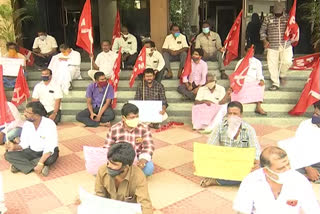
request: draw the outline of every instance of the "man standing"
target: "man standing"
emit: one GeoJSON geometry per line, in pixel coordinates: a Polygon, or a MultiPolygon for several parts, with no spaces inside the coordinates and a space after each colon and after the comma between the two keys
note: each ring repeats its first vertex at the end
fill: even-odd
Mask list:
{"type": "Polygon", "coordinates": [[[223,48],[222,46],[220,37],[218,33],[211,31],[210,30],[210,25],[207,21],[202,24],[202,33],[199,34],[196,38],[196,43],[195,48],[201,48],[204,52],[203,60],[206,61],[217,61],[218,63],[218,68],[221,74],[221,79],[228,79],[228,75],[225,73],[225,69],[223,64],[222,55],[222,54],[225,50],[224,46],[223,48]]]}
{"type": "MultiPolygon", "coordinates": [[[[92,62],[92,67],[96,70],[90,70],[89,69],[88,74],[95,82],[94,75],[97,71],[102,71],[106,76],[110,76],[112,80],[114,78],[113,67],[116,60],[118,56],[115,52],[111,51],[111,45],[110,41],[106,40],[101,42],[101,46],[102,52],[98,54],[95,61],[93,59],[92,62]]],[[[94,57],[93,55],[90,57],[94,57]]]]}
{"type": "Polygon", "coordinates": [[[124,67],[127,69],[132,69],[134,65],[138,55],[137,50],[137,40],[135,36],[129,33],[127,27],[123,26],[122,25],[121,32],[121,37],[115,39],[111,50],[117,53],[121,46],[122,58],[122,62],[124,63],[124,67]]]}
{"type": "Polygon", "coordinates": [[[260,29],[260,39],[263,41],[264,47],[267,51],[267,56],[268,68],[270,73],[270,77],[272,81],[272,85],[268,90],[274,91],[279,89],[281,84],[285,84],[286,73],[292,64],[293,51],[292,50],[291,41],[284,41],[284,35],[286,28],[288,20],[288,15],[284,13],[284,8],[281,2],[276,2],[274,6],[273,13],[271,16],[265,18],[262,25],[260,29]]]}
{"type": "MultiPolygon", "coordinates": [[[[235,101],[229,103],[227,107],[227,117],[224,121],[214,128],[210,137],[208,141],[208,144],[219,146],[233,147],[244,148],[254,147],[256,150],[256,158],[254,162],[253,170],[258,168],[259,162],[260,148],[254,128],[247,123],[242,120],[243,107],[241,103],[235,101]]],[[[238,181],[209,178],[204,178],[200,184],[203,187],[214,185],[220,185],[225,186],[238,185],[242,182],[238,181]]]]}
{"type": "Polygon", "coordinates": [[[105,126],[109,126],[111,121],[116,117],[111,107],[112,100],[114,97],[114,91],[112,86],[108,82],[107,78],[103,72],[98,71],[94,74],[95,82],[91,83],[88,87],[86,92],[87,104],[87,108],[76,115],[76,120],[90,127],[105,126]]]}
{"type": "Polygon", "coordinates": [[[47,34],[44,30],[40,30],[39,32],[38,30],[38,37],[35,38],[33,45],[33,52],[35,59],[35,63],[40,67],[47,67],[53,55],[57,53],[57,49],[58,47],[55,38],[47,34]]]}
{"type": "Polygon", "coordinates": [[[61,102],[63,95],[60,87],[56,85],[52,82],[52,71],[49,69],[44,69],[41,73],[41,77],[42,81],[37,84],[34,88],[32,96],[32,101],[40,101],[43,106],[44,106],[47,112],[46,116],[50,118],[52,120],[57,124],[60,122],[61,118],[61,102]]]}
{"type": "Polygon", "coordinates": [[[139,110],[135,104],[127,103],[123,105],[121,112],[122,120],[111,127],[107,135],[105,143],[105,147],[109,149],[111,145],[119,143],[124,141],[130,143],[133,147],[136,153],[136,157],[138,160],[137,166],[142,169],[145,175],[149,176],[153,173],[154,167],[152,159],[154,148],[152,137],[150,129],[145,125],[139,122],[139,110]]]}
{"type": "Polygon", "coordinates": [[[297,172],[291,169],[289,161],[286,152],[278,147],[271,146],[264,149],[260,157],[260,163],[262,168],[250,173],[242,182],[233,204],[233,209],[242,214],[261,214],[265,213],[282,214],[295,214],[299,213],[312,214],[316,214],[320,213],[320,207],[312,187],[306,178],[297,172]]]}
{"type": "Polygon", "coordinates": [[[184,35],[180,33],[180,29],[178,25],[174,24],[172,24],[170,28],[171,34],[167,36],[162,47],[163,56],[165,61],[165,68],[167,69],[167,73],[165,77],[165,79],[172,79],[172,75],[173,76],[170,64],[171,61],[180,61],[179,69],[178,74],[178,78],[180,78],[180,76],[184,67],[185,61],[187,56],[188,46],[187,40],[185,36],[184,35]]]}
{"type": "Polygon", "coordinates": [[[165,63],[164,59],[162,55],[159,51],[156,50],[155,43],[152,41],[147,41],[143,44],[146,48],[146,68],[150,68],[154,70],[155,76],[155,80],[159,82],[160,83],[163,77],[164,73],[164,69],[165,63]]]}
{"type": "Polygon", "coordinates": [[[126,202],[137,203],[141,204],[142,214],[152,214],[153,210],[148,190],[148,184],[145,176],[139,167],[134,165],[133,164],[136,154],[131,144],[126,142],[120,142],[111,146],[108,152],[108,160],[107,164],[101,166],[97,174],[95,186],[95,192],[98,196],[126,202]]]}
{"type": "Polygon", "coordinates": [[[45,117],[46,111],[43,105],[39,102],[31,102],[27,104],[24,114],[26,121],[23,126],[20,143],[16,144],[12,143],[6,144],[6,149],[8,150],[5,154],[5,159],[11,164],[11,172],[15,173],[20,171],[27,174],[34,170],[38,174],[42,174],[43,176],[47,176],[49,172],[49,166],[56,162],[59,155],[57,130],[55,123],[51,120],[45,117]]]}

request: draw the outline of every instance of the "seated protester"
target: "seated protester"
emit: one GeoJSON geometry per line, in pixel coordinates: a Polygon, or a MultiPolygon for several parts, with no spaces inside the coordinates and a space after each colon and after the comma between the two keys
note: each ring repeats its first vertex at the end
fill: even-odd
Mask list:
{"type": "Polygon", "coordinates": [[[57,129],[55,123],[51,120],[45,117],[46,111],[43,105],[39,102],[31,102],[27,104],[24,114],[26,121],[23,126],[22,132],[19,144],[15,144],[11,142],[5,146],[8,151],[4,155],[6,160],[11,164],[11,172],[15,173],[20,171],[27,174],[34,170],[35,172],[44,176],[47,176],[49,172],[49,166],[56,162],[59,155],[58,142],[57,129]]]}
{"type": "Polygon", "coordinates": [[[61,102],[63,95],[61,88],[55,84],[52,80],[52,71],[49,69],[44,69],[41,73],[41,77],[42,81],[36,84],[33,91],[32,97],[32,101],[40,101],[41,103],[45,108],[47,113],[45,116],[52,120],[56,123],[56,126],[61,120],[61,102]]]}
{"type": "MultiPolygon", "coordinates": [[[[229,103],[227,107],[227,118],[221,123],[214,128],[212,133],[208,141],[208,144],[219,146],[233,147],[244,148],[255,147],[256,151],[256,158],[254,162],[254,166],[252,170],[258,169],[259,162],[260,148],[254,128],[247,123],[242,120],[243,107],[241,103],[235,101],[229,103]]],[[[200,184],[203,187],[207,187],[213,185],[218,185],[227,186],[238,185],[242,182],[238,181],[209,178],[204,178],[200,184]]]]}
{"type": "Polygon", "coordinates": [[[21,119],[20,114],[17,108],[13,103],[9,102],[7,102],[9,108],[14,118],[14,120],[8,124],[6,129],[5,126],[1,126],[0,129],[0,145],[3,145],[6,141],[6,132],[8,135],[7,137],[9,141],[13,141],[16,137],[20,137],[22,130],[23,122],[21,119]]]}
{"type": "Polygon", "coordinates": [[[194,104],[192,108],[192,119],[193,129],[206,129],[209,127],[213,127],[222,121],[226,113],[226,110],[223,110],[224,105],[226,109],[226,105],[230,100],[230,91],[229,89],[227,95],[224,87],[216,84],[217,81],[216,76],[209,73],[206,78],[207,80],[205,85],[199,88],[194,104]],[[219,113],[223,111],[224,113],[219,113]]]}
{"type": "MultiPolygon", "coordinates": [[[[264,86],[264,78],[262,70],[262,65],[261,61],[254,57],[253,57],[249,59],[249,68],[246,76],[245,77],[244,83],[241,90],[236,94],[232,92],[231,99],[233,101],[237,101],[243,103],[241,104],[250,103],[256,103],[256,107],[255,112],[262,115],[267,115],[267,111],[266,113],[261,106],[262,100],[263,102],[264,86]]],[[[235,70],[237,69],[241,62],[242,62],[243,58],[239,60],[235,68],[235,70]]],[[[245,50],[248,51],[249,47],[246,47],[245,50]]]]}
{"type": "MultiPolygon", "coordinates": [[[[92,67],[96,70],[90,70],[89,69],[88,74],[92,79],[95,82],[94,75],[97,71],[102,71],[106,76],[110,76],[112,80],[114,78],[114,74],[113,70],[114,64],[118,56],[115,52],[111,51],[111,45],[110,41],[106,40],[101,42],[101,46],[102,52],[98,54],[95,61],[93,59],[92,62],[92,67]]],[[[94,57],[94,55],[93,55],[89,57],[94,57]]]]}
{"type": "Polygon", "coordinates": [[[211,31],[210,30],[210,26],[209,22],[204,22],[202,25],[202,33],[199,34],[196,38],[196,43],[195,48],[200,48],[204,50],[204,53],[203,60],[208,61],[217,61],[218,63],[218,68],[221,74],[221,79],[228,79],[228,75],[225,72],[225,68],[223,64],[222,54],[225,50],[225,49],[222,45],[220,37],[218,33],[211,31]]]}
{"type": "Polygon", "coordinates": [[[203,51],[200,49],[194,49],[192,52],[192,69],[191,74],[187,77],[188,76],[183,77],[182,84],[178,87],[177,91],[188,99],[194,101],[198,91],[201,86],[205,85],[206,81],[206,77],[208,72],[208,67],[206,62],[201,59],[203,55],[203,51]]]}
{"type": "Polygon", "coordinates": [[[180,76],[184,67],[187,55],[188,47],[186,36],[180,33],[180,29],[178,25],[174,24],[172,24],[170,28],[171,34],[166,37],[164,43],[162,47],[162,51],[165,62],[165,69],[167,69],[167,73],[165,77],[165,79],[172,79],[173,74],[171,69],[170,62],[173,61],[180,61],[179,69],[178,74],[178,78],[180,78],[180,76]]]}
{"type": "Polygon", "coordinates": [[[156,50],[155,43],[152,41],[147,41],[143,44],[146,48],[146,68],[151,68],[154,70],[155,76],[155,80],[159,82],[160,83],[163,77],[164,71],[165,62],[162,55],[159,51],[156,50]]]}
{"type": "Polygon", "coordinates": [[[95,190],[96,195],[98,196],[126,202],[137,203],[141,204],[142,214],[152,214],[153,210],[148,190],[148,184],[145,176],[139,167],[134,165],[133,164],[136,154],[131,144],[126,142],[120,142],[111,146],[107,154],[108,160],[107,164],[103,165],[100,167],[96,177],[95,190]]]}
{"type": "Polygon", "coordinates": [[[286,152],[278,147],[271,146],[264,149],[260,157],[260,162],[261,168],[251,173],[242,181],[236,197],[233,203],[233,208],[237,213],[246,214],[264,214],[268,213],[279,214],[295,214],[299,213],[312,214],[316,214],[320,213],[320,207],[311,185],[306,178],[294,170],[291,169],[289,160],[286,152]]]}
{"type": "MultiPolygon", "coordinates": [[[[146,68],[143,74],[143,78],[144,84],[142,83],[138,85],[134,99],[135,100],[158,100],[162,101],[162,111],[160,111],[160,114],[164,116],[162,116],[162,121],[165,121],[168,117],[166,110],[168,106],[166,98],[164,86],[160,83],[157,81],[155,81],[155,73],[153,69],[151,68],[146,68]]],[[[150,124],[149,126],[152,128],[159,128],[159,124],[150,124]]]]}
{"type": "Polygon", "coordinates": [[[122,61],[124,64],[124,68],[128,69],[132,69],[134,65],[138,55],[137,50],[137,40],[135,36],[129,33],[127,27],[123,26],[122,25],[121,32],[121,37],[115,39],[113,44],[112,47],[112,51],[114,52],[118,52],[118,51],[121,46],[122,57],[122,61]]]}
{"type": "Polygon", "coordinates": [[[135,104],[127,103],[123,105],[121,112],[122,116],[122,120],[111,127],[107,135],[105,143],[105,147],[108,149],[114,144],[124,141],[130,143],[133,147],[136,153],[136,157],[138,160],[137,166],[142,169],[145,175],[149,176],[153,173],[154,167],[152,160],[153,150],[154,152],[154,147],[151,132],[147,125],[139,123],[139,110],[135,104]]]}
{"type": "Polygon", "coordinates": [[[89,127],[108,126],[110,125],[110,121],[114,120],[115,116],[114,112],[111,106],[112,100],[114,97],[114,90],[112,86],[108,82],[108,80],[104,73],[99,71],[94,74],[95,82],[92,83],[91,82],[86,91],[87,104],[87,108],[76,115],[76,120],[84,124],[89,127]]]}
{"type": "Polygon", "coordinates": [[[74,50],[67,45],[62,43],[59,47],[61,53],[57,54],[58,55],[53,56],[48,67],[48,68],[52,70],[53,74],[53,80],[56,84],[61,85],[62,90],[66,95],[72,88],[72,80],[77,79],[81,79],[80,67],[81,61],[81,57],[80,53],[74,50]]]}
{"type": "Polygon", "coordinates": [[[47,67],[53,55],[57,54],[57,50],[58,46],[56,41],[55,38],[47,34],[44,30],[40,30],[39,32],[38,30],[38,37],[35,38],[32,49],[33,49],[33,53],[35,61],[35,65],[36,64],[40,67],[47,67]]]}

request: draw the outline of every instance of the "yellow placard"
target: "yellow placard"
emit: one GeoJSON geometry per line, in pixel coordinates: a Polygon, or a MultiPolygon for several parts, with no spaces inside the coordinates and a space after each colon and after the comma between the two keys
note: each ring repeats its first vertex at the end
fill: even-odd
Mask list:
{"type": "Polygon", "coordinates": [[[242,181],[250,172],[253,166],[255,157],[255,148],[238,148],[232,147],[216,146],[208,144],[204,144],[195,142],[194,145],[194,162],[195,170],[194,174],[198,176],[229,180],[242,181]]]}

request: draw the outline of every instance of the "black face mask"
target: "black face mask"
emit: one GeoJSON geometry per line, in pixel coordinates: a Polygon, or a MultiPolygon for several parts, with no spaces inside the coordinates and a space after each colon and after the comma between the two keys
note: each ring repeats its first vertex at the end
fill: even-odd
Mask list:
{"type": "Polygon", "coordinates": [[[278,18],[282,16],[283,13],[279,13],[281,14],[277,13],[273,15],[276,15],[274,16],[278,18]]]}
{"type": "Polygon", "coordinates": [[[41,79],[44,81],[49,81],[49,76],[41,76],[41,79]]]}

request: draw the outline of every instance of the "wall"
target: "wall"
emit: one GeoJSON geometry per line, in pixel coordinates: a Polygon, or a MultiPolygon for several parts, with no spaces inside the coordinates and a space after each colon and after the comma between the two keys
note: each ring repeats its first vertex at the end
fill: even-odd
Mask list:
{"type": "Polygon", "coordinates": [[[100,37],[100,41],[105,40],[110,40],[111,42],[112,37],[112,33],[117,10],[117,1],[115,0],[98,0],[99,16],[100,37]]]}
{"type": "Polygon", "coordinates": [[[169,7],[169,3],[168,0],[150,0],[150,20],[151,38],[155,43],[158,50],[161,50],[161,48],[166,36],[167,36],[168,28],[169,7]]]}

